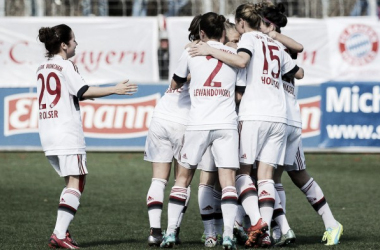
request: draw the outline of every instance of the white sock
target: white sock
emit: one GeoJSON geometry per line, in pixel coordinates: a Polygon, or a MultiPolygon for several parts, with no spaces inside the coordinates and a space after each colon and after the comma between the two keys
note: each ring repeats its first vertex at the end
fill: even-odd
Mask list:
{"type": "Polygon", "coordinates": [[[177,227],[177,224],[180,216],[185,206],[186,201],[187,197],[187,188],[177,186],[173,186],[170,194],[168,208],[168,223],[167,234],[174,233],[177,227]]]}
{"type": "Polygon", "coordinates": [[[223,233],[223,224],[224,224],[223,220],[223,216],[221,208],[221,201],[222,193],[214,189],[213,191],[214,201],[214,227],[217,235],[222,235],[223,233]]]}
{"type": "Polygon", "coordinates": [[[281,201],[281,205],[284,213],[286,214],[286,194],[283,186],[282,183],[275,183],[275,188],[279,196],[281,201]]]}
{"type": "Polygon", "coordinates": [[[54,234],[56,234],[57,238],[62,239],[66,238],[66,232],[68,228],[70,223],[74,217],[77,210],[79,206],[80,202],[81,193],[76,189],[70,188],[66,188],[61,196],[60,203],[59,203],[57,219],[56,224],[54,230],[54,234]]]}
{"type": "Polygon", "coordinates": [[[258,202],[257,190],[253,183],[252,178],[248,175],[238,175],[236,178],[236,188],[239,196],[239,200],[246,213],[249,217],[251,222],[251,225],[256,225],[258,221],[261,217],[259,209],[258,202]]]}
{"type": "Polygon", "coordinates": [[[329,228],[335,228],[339,225],[338,224],[333,215],[328,205],[324,196],[323,192],[319,186],[313,179],[314,178],[310,178],[310,179],[301,189],[301,191],[305,194],[307,199],[312,206],[318,213],[320,216],[321,214],[326,229],[329,228]]]}
{"type": "Polygon", "coordinates": [[[199,208],[203,224],[204,224],[204,233],[206,237],[206,238],[211,237],[215,237],[214,218],[214,204],[213,187],[207,185],[201,184],[199,185],[198,194],[198,200],[199,208]]]}
{"type": "Polygon", "coordinates": [[[177,228],[180,227],[182,220],[187,209],[188,205],[191,195],[191,190],[190,185],[187,189],[187,196],[186,200],[185,205],[181,213],[177,224],[177,228]]]}
{"type": "Polygon", "coordinates": [[[235,218],[236,223],[240,226],[243,226],[243,221],[244,217],[246,214],[244,208],[243,209],[242,205],[238,204],[237,207],[237,214],[235,218]]]}
{"type": "Polygon", "coordinates": [[[258,181],[259,201],[259,205],[260,211],[263,221],[265,221],[268,225],[268,232],[270,229],[270,227],[273,214],[275,199],[275,194],[274,181],[270,179],[265,179],[267,180],[260,180],[258,181]]]}
{"type": "Polygon", "coordinates": [[[165,179],[153,178],[152,179],[151,185],[148,191],[146,200],[147,202],[148,212],[150,227],[153,228],[161,228],[161,217],[163,205],[164,196],[164,192],[167,182],[165,179]]]}
{"type": "Polygon", "coordinates": [[[280,227],[281,231],[282,234],[286,234],[290,228],[287,219],[281,205],[280,197],[275,189],[275,202],[273,214],[273,218],[276,222],[279,227],[280,227]]]}
{"type": "Polygon", "coordinates": [[[223,238],[227,236],[233,239],[233,229],[236,215],[237,205],[237,201],[238,197],[237,195],[236,188],[232,186],[228,186],[222,189],[222,200],[221,205],[223,216],[224,225],[224,229],[223,238]]]}

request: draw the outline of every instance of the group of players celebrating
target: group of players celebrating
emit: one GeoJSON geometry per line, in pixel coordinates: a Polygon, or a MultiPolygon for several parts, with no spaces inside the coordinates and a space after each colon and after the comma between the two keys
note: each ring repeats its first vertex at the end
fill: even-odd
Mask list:
{"type": "Polygon", "coordinates": [[[287,171],[293,182],[306,196],[309,202],[322,218],[326,229],[322,239],[328,245],[337,245],[343,232],[343,226],[335,220],[319,185],[307,173],[301,142],[301,115],[294,91],[294,79],[302,79],[305,72],[292,61],[303,49],[302,45],[280,33],[280,28],[287,25],[283,4],[273,5],[269,1],[258,4],[243,4],[237,7],[235,14],[235,25],[227,21],[224,16],[211,12],[196,16],[189,27],[191,43],[187,45],[178,62],[170,86],[156,107],[150,126],[143,159],[152,162],[153,177],[147,196],[147,201],[150,229],[148,244],[168,248],[180,243],[179,234],[181,221],[190,197],[190,185],[196,169],[201,170],[198,198],[200,212],[204,226],[203,240],[206,247],[222,245],[224,249],[236,249],[236,244],[241,244],[248,248],[283,246],[296,241],[296,237],[285,216],[286,197],[281,181],[282,170],[287,171]],[[171,190],[168,207],[168,223],[166,232],[162,237],[161,218],[165,188],[169,178],[173,157],[175,161],[175,183],[171,190]],[[249,223],[243,223],[243,218],[249,218],[249,223]]]}

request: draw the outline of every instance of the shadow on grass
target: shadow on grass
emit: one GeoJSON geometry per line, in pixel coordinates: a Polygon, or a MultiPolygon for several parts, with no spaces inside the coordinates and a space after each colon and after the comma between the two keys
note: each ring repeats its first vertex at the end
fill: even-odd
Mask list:
{"type": "Polygon", "coordinates": [[[132,243],[139,243],[139,241],[135,239],[126,239],[122,240],[104,240],[98,241],[86,242],[80,243],[80,247],[86,248],[84,247],[90,247],[106,245],[116,245],[132,243]]]}

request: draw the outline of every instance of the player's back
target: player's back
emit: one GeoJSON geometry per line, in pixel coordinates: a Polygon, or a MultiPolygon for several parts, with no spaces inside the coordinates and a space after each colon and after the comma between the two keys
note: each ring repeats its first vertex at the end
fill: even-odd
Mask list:
{"type": "MultiPolygon", "coordinates": [[[[237,119],[235,108],[235,85],[236,85],[238,69],[229,66],[210,56],[200,56],[198,57],[188,57],[188,65],[191,76],[190,88],[191,108],[189,118],[188,130],[228,129],[236,129],[237,119]]],[[[236,54],[236,50],[226,46],[221,43],[213,41],[206,42],[213,47],[224,51],[227,53],[236,54]]]]}
{"type": "Polygon", "coordinates": [[[85,145],[78,98],[76,96],[78,92],[85,84],[83,80],[75,70],[76,69],[72,62],[65,60],[60,56],[56,55],[40,65],[37,71],[37,96],[39,103],[39,130],[42,147],[46,155],[55,155],[77,153],[84,153],[85,145]]]}
{"type": "Polygon", "coordinates": [[[244,33],[239,44],[238,52],[243,51],[248,53],[252,56],[250,62],[247,68],[247,85],[239,109],[239,120],[260,120],[287,123],[285,96],[281,79],[281,70],[289,71],[295,65],[290,63],[286,60],[284,62],[284,51],[276,44],[274,40],[258,31],[251,31],[253,32],[244,33]]]}
{"type": "Polygon", "coordinates": [[[185,83],[181,88],[174,90],[169,86],[164,95],[159,101],[155,108],[153,116],[159,118],[175,122],[182,124],[187,125],[188,121],[188,115],[190,108],[189,84],[185,83]]]}

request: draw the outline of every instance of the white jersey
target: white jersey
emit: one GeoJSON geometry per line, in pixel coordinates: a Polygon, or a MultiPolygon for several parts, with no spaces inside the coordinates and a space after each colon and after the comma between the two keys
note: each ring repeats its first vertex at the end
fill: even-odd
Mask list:
{"type": "Polygon", "coordinates": [[[290,56],[276,44],[274,40],[262,33],[257,31],[244,33],[239,41],[238,52],[245,52],[251,56],[251,60],[247,68],[247,81],[246,89],[241,101],[239,109],[239,120],[257,120],[275,122],[287,123],[286,104],[281,75],[293,70],[296,66],[290,56]]]}
{"type": "Polygon", "coordinates": [[[176,90],[172,90],[170,86],[169,86],[164,95],[160,100],[156,106],[153,115],[153,117],[161,118],[162,119],[171,121],[185,125],[187,125],[188,121],[188,115],[190,108],[191,102],[190,104],[189,85],[190,84],[186,83],[181,88],[176,90]]]}
{"type": "MultiPolygon", "coordinates": [[[[301,117],[300,108],[299,104],[295,95],[295,91],[294,78],[283,77],[282,80],[285,93],[286,104],[287,110],[287,115],[288,125],[300,128],[302,127],[302,122],[301,117]]],[[[286,51],[286,47],[281,43],[277,41],[277,42],[280,46],[280,47],[286,51]]]]}
{"type": "MultiPolygon", "coordinates": [[[[181,78],[185,77],[190,71],[191,75],[190,90],[191,106],[187,130],[198,130],[237,129],[237,115],[235,109],[235,86],[237,81],[245,81],[245,77],[244,72],[229,66],[210,56],[204,56],[192,57],[188,55],[188,50],[185,50],[182,55],[175,71],[175,75],[181,78]]],[[[213,47],[224,51],[227,53],[236,54],[236,50],[230,47],[226,46],[219,42],[211,41],[206,42],[213,47]]]]}
{"type": "Polygon", "coordinates": [[[78,98],[81,98],[84,92],[89,88],[77,71],[76,67],[70,60],[64,60],[60,55],[56,55],[39,66],[37,70],[37,96],[39,103],[39,133],[41,142],[45,155],[60,155],[81,154],[85,154],[85,143],[80,112],[79,102],[78,98]]]}

